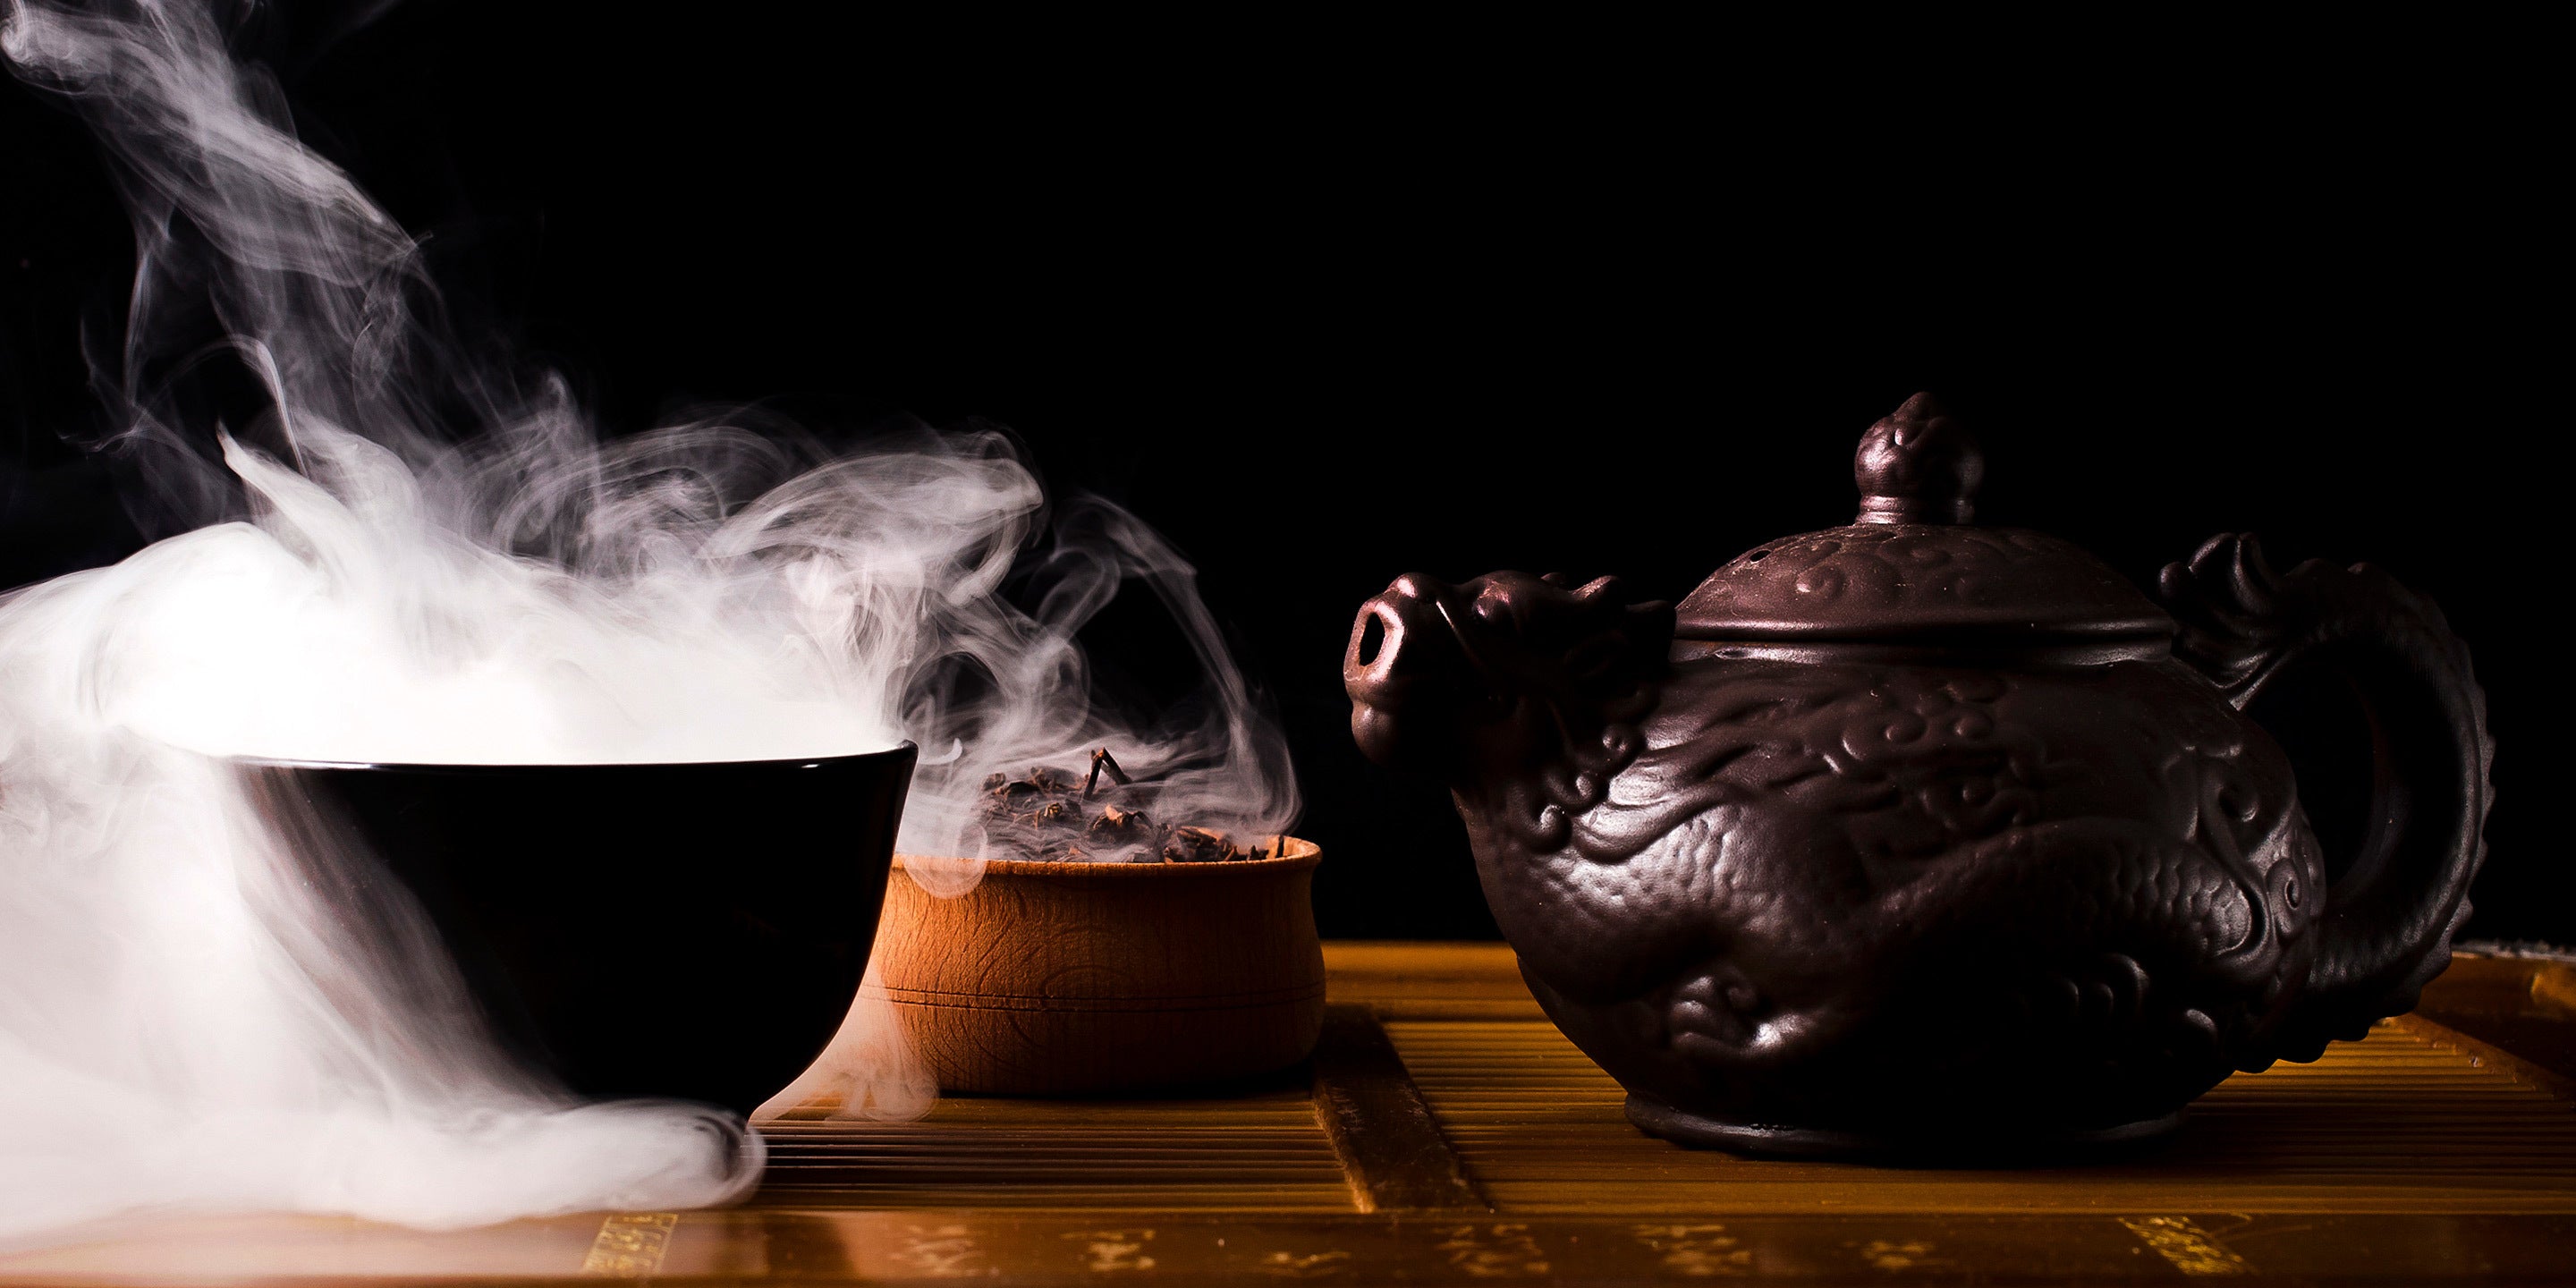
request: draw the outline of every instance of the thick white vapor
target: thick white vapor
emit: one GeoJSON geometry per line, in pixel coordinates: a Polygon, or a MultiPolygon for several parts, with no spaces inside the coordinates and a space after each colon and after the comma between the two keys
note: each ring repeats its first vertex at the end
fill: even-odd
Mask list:
{"type": "MultiPolygon", "coordinates": [[[[870,751],[910,737],[923,747],[902,848],[971,860],[981,779],[1113,748],[1174,816],[1256,837],[1284,829],[1298,807],[1280,736],[1257,711],[1176,553],[1130,516],[1101,502],[1047,508],[1035,478],[1000,435],[921,435],[841,456],[784,427],[709,420],[604,440],[555,380],[456,341],[409,236],[289,129],[276,84],[232,55],[201,7],[147,0],[72,8],[20,2],[0,31],[13,70],[76,105],[106,145],[135,224],[140,264],[122,349],[100,372],[122,429],[111,447],[149,476],[160,517],[187,528],[123,562],[0,596],[0,1238],[142,1205],[339,1211],[432,1226],[579,1209],[725,1202],[757,1180],[759,1138],[717,1112],[667,1104],[578,1105],[493,1053],[427,923],[397,902],[354,916],[296,870],[222,757],[500,764],[766,759],[870,751]],[[1203,719],[1145,733],[1096,708],[1076,632],[1129,582],[1160,594],[1206,671],[1203,719]],[[209,368],[232,373],[224,424],[205,410],[209,368]]],[[[800,1083],[877,1114],[919,1110],[929,1090],[881,1011],[862,1002],[826,1062],[800,1083]]],[[[974,863],[913,868],[950,893],[974,883],[974,863]]]]}

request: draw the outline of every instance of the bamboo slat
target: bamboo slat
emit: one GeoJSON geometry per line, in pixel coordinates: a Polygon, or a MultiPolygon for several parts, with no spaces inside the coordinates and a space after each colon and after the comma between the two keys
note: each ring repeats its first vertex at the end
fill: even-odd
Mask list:
{"type": "Polygon", "coordinates": [[[1381,1026],[1364,1006],[1329,1007],[1313,1061],[1312,1091],[1315,1114],[1350,1180],[1355,1205],[1363,1212],[1434,1211],[1481,1213],[1493,1210],[1491,1202],[1475,1188],[1381,1026]]]}
{"type": "Polygon", "coordinates": [[[901,1124],[832,1120],[833,1101],[812,1101],[761,1127],[772,1151],[761,1198],[769,1202],[881,1209],[1016,1208],[1189,1211],[1346,1212],[1353,1210],[1351,1184],[1317,1120],[1307,1088],[1297,1085],[1219,1098],[1141,1101],[944,1098],[922,1120],[901,1124]]]}
{"type": "Polygon", "coordinates": [[[1386,1028],[1474,1180],[1507,1212],[1552,1214],[1761,1212],[1986,1213],[2217,1209],[2249,1212],[2576,1213],[2576,1106],[2446,1039],[2446,1030],[2416,1020],[2382,1024],[2366,1042],[2334,1046],[2322,1061],[2231,1078],[2193,1107],[2184,1130],[2164,1149],[2110,1164],[1986,1170],[1888,1169],[1842,1164],[1740,1159],[1721,1153],[1685,1150],[1643,1136],[1624,1120],[1621,1089],[1544,1021],[1523,1020],[1389,1021],[1386,1028]]]}

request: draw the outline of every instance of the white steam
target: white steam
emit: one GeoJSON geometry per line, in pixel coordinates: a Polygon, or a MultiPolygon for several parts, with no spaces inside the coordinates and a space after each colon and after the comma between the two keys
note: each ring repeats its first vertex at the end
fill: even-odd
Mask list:
{"type": "MultiPolygon", "coordinates": [[[[0,44],[18,74],[72,101],[105,142],[135,222],[140,264],[123,349],[100,375],[123,428],[111,446],[148,478],[161,520],[190,528],[120,563],[0,596],[0,1237],[145,1204],[343,1211],[434,1226],[584,1208],[686,1206],[725,1201],[757,1180],[759,1141],[728,1117],[682,1105],[576,1105],[493,1054],[433,936],[403,907],[364,934],[301,879],[217,756],[493,764],[764,759],[852,753],[915,739],[924,753],[901,838],[908,852],[973,857],[980,781],[1112,747],[1174,817],[1254,837],[1283,830],[1297,809],[1282,740],[1256,709],[1175,551],[1114,506],[1080,500],[1049,513],[1032,474],[1000,435],[930,435],[842,456],[787,428],[704,421],[603,441],[555,380],[472,350],[448,333],[410,237],[289,130],[275,83],[230,56],[214,20],[194,6],[142,0],[73,9],[22,2],[8,13],[0,44]],[[1141,730],[1097,709],[1075,633],[1129,582],[1161,596],[1209,677],[1187,727],[1141,730]]],[[[882,1114],[919,1109],[926,1086],[881,1012],[862,1002],[825,1062],[799,1084],[882,1114]]],[[[951,894],[974,883],[974,863],[914,866],[951,894]]]]}

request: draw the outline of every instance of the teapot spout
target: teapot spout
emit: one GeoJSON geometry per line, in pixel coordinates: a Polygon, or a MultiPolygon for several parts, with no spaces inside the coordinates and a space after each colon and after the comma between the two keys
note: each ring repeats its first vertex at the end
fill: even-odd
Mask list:
{"type": "Polygon", "coordinates": [[[1362,752],[1383,767],[1448,781],[1460,767],[1459,740],[1462,701],[1471,687],[1473,668],[1449,621],[1457,590],[1423,574],[1405,574],[1361,607],[1345,652],[1345,688],[1352,700],[1352,733],[1362,752]]]}
{"type": "Polygon", "coordinates": [[[1406,574],[1362,606],[1345,654],[1345,685],[1353,701],[1352,732],[1362,751],[1383,766],[1437,777],[1459,792],[1576,760],[1588,781],[1601,782],[1633,756],[1635,738],[1603,736],[1636,720],[1652,705],[1671,644],[1675,613],[1667,602],[1633,602],[1615,578],[1602,578],[1578,587],[1561,575],[1538,577],[1506,570],[1452,587],[1422,574],[1406,574]],[[1596,764],[1606,749],[1627,749],[1618,766],[1596,764]]]}

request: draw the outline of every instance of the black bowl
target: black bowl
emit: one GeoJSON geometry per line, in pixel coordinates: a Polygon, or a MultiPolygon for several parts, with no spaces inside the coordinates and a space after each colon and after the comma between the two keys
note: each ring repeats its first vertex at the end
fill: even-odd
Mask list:
{"type": "Polygon", "coordinates": [[[669,1096],[749,1111],[803,1070],[829,1041],[852,1002],[872,944],[916,749],[908,743],[879,753],[776,761],[512,766],[357,764],[234,758],[255,803],[328,897],[371,935],[402,925],[399,893],[379,889],[388,871],[427,915],[505,1050],[585,1096],[669,1096]],[[351,836],[382,865],[346,854],[351,836]]]}

